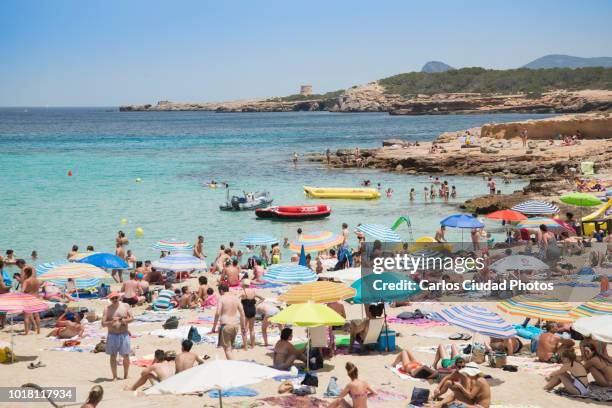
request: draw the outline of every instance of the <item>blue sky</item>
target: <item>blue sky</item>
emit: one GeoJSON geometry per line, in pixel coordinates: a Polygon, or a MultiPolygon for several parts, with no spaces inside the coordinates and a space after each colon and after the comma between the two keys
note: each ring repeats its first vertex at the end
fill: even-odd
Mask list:
{"type": "Polygon", "coordinates": [[[154,103],[162,98],[177,101],[212,101],[292,94],[304,83],[312,84],[316,93],[339,89],[398,73],[419,70],[427,60],[440,60],[456,67],[479,66],[490,68],[514,68],[546,54],[559,53],[580,56],[612,56],[612,2],[608,1],[376,1],[186,1],[124,1],[63,1],[3,0],[0,4],[0,106],[112,106],[131,103],[154,103]]]}

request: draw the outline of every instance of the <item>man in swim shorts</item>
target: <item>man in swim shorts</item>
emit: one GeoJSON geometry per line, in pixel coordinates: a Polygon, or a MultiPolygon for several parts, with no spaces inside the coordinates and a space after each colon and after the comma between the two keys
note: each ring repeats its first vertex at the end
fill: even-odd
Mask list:
{"type": "Polygon", "coordinates": [[[110,357],[110,364],[113,377],[113,381],[118,380],[117,371],[117,355],[119,354],[123,357],[124,379],[128,378],[129,367],[130,363],[129,355],[131,351],[131,344],[128,329],[128,324],[133,321],[133,317],[130,311],[130,307],[126,304],[119,301],[120,293],[114,292],[107,297],[111,300],[111,305],[107,306],[104,311],[101,324],[108,329],[106,348],[106,352],[110,357]]]}
{"type": "MultiPolygon", "coordinates": [[[[246,339],[246,335],[245,314],[241,302],[236,296],[229,292],[228,286],[224,284],[220,284],[218,288],[220,295],[218,301],[213,324],[212,333],[216,332],[217,325],[219,322],[218,341],[218,346],[223,348],[225,355],[228,360],[232,359],[232,350],[234,342],[238,332],[238,327],[240,327],[243,339],[246,339]]],[[[243,347],[246,351],[247,346],[246,341],[243,341],[243,347]]]]}

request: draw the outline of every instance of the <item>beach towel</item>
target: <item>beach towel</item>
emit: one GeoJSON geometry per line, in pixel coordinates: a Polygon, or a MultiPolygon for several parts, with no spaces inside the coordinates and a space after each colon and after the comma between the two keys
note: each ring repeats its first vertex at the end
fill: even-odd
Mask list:
{"type": "Polygon", "coordinates": [[[422,318],[420,319],[403,319],[395,317],[387,317],[387,322],[390,323],[402,324],[413,325],[423,328],[435,327],[440,326],[448,326],[448,323],[444,322],[427,319],[422,318]]]}
{"type": "Polygon", "coordinates": [[[612,388],[608,387],[603,387],[599,386],[592,382],[589,387],[589,392],[585,395],[575,395],[569,394],[566,390],[562,388],[553,390],[556,394],[572,398],[589,399],[602,402],[612,402],[612,388]]]}
{"type": "Polygon", "coordinates": [[[280,288],[278,287],[287,286],[282,284],[269,282],[265,282],[261,283],[254,283],[250,285],[250,288],[265,289],[280,288]]]}
{"type": "Polygon", "coordinates": [[[166,338],[183,340],[188,338],[189,331],[193,327],[197,330],[199,335],[203,338],[211,331],[211,328],[206,327],[184,326],[180,326],[176,329],[160,329],[152,331],[148,334],[155,336],[166,338]]]}
{"type": "Polygon", "coordinates": [[[444,339],[448,339],[448,334],[436,333],[422,332],[418,332],[420,333],[414,333],[411,335],[416,336],[430,338],[444,339]]]}
{"type": "Polygon", "coordinates": [[[328,406],[328,402],[322,399],[316,397],[310,396],[304,396],[288,395],[286,396],[275,396],[264,398],[258,399],[272,406],[278,406],[284,408],[293,408],[297,407],[304,408],[323,408],[328,406]]]}
{"type": "Polygon", "coordinates": [[[401,364],[396,365],[398,366],[393,367],[389,367],[389,369],[401,379],[404,380],[410,380],[420,382],[427,382],[427,380],[413,377],[401,369],[401,364]]]}
{"type": "MultiPolygon", "coordinates": [[[[143,313],[143,314],[135,316],[134,317],[134,321],[147,323],[151,323],[164,322],[166,321],[168,317],[166,314],[156,313],[143,313]]],[[[176,316],[177,319],[180,319],[180,316],[176,316]]]]}
{"type": "Polygon", "coordinates": [[[518,324],[514,324],[513,326],[517,332],[518,336],[530,340],[538,336],[542,333],[543,330],[534,326],[530,325],[523,327],[524,326],[518,324]]]}
{"type": "Polygon", "coordinates": [[[407,395],[394,391],[382,389],[375,389],[376,395],[372,395],[368,396],[368,402],[377,403],[382,403],[392,401],[402,401],[406,399],[407,395]]]}
{"type": "Polygon", "coordinates": [[[559,369],[562,366],[559,364],[543,363],[536,360],[532,357],[514,356],[507,356],[507,364],[517,366],[521,372],[525,372],[537,374],[542,376],[546,376],[555,371],[559,369]]]}
{"type": "Polygon", "coordinates": [[[55,351],[74,352],[92,352],[95,346],[93,345],[77,345],[79,346],[63,347],[55,347],[48,349],[51,350],[55,351]]]}
{"type": "MultiPolygon", "coordinates": [[[[222,390],[221,394],[223,398],[230,397],[253,397],[258,395],[258,392],[256,390],[246,387],[234,387],[226,390],[222,390]]],[[[208,392],[208,396],[212,398],[219,398],[219,390],[212,390],[208,392]]]]}

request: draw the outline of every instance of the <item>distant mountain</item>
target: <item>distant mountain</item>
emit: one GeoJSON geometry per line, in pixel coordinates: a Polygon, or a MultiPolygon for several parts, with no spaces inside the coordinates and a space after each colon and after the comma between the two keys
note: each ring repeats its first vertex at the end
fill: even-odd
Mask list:
{"type": "Polygon", "coordinates": [[[437,61],[429,61],[422,67],[421,72],[432,73],[444,72],[446,71],[452,70],[456,69],[443,62],[437,61]]]}
{"type": "Polygon", "coordinates": [[[612,67],[612,57],[599,57],[587,58],[564,55],[553,54],[551,55],[547,55],[534,60],[522,67],[525,68],[534,69],[553,68],[571,68],[598,67],[612,67]]]}

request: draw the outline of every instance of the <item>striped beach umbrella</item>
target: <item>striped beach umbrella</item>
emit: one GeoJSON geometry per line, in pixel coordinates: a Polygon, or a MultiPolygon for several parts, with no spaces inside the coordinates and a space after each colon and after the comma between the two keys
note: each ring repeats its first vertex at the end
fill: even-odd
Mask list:
{"type": "Polygon", "coordinates": [[[86,252],[81,252],[74,255],[69,258],[70,261],[79,261],[84,258],[98,253],[99,252],[88,251],[86,252]]]}
{"type": "Polygon", "coordinates": [[[519,295],[505,301],[498,303],[497,308],[509,314],[558,322],[571,322],[575,319],[568,312],[573,308],[570,304],[553,298],[549,298],[532,295],[519,295]]]}
{"type": "MultiPolygon", "coordinates": [[[[93,277],[91,278],[81,278],[74,280],[76,289],[82,289],[96,287],[100,286],[100,279],[93,277]]],[[[64,260],[59,261],[51,262],[41,264],[36,267],[37,277],[41,277],[55,267],[63,265],[68,264],[68,262],[64,260]]],[[[48,281],[57,286],[65,286],[69,285],[67,279],[52,279],[48,281]]]]}
{"type": "Polygon", "coordinates": [[[516,228],[523,229],[521,228],[530,229],[536,229],[540,227],[540,225],[545,225],[549,229],[560,229],[562,228],[561,224],[557,223],[553,219],[545,217],[535,217],[522,221],[517,224],[516,228]]]}
{"type": "Polygon", "coordinates": [[[275,283],[286,283],[293,284],[314,282],[318,280],[316,273],[307,267],[296,264],[279,264],[271,266],[264,274],[263,277],[264,280],[275,283]]]}
{"type": "Polygon", "coordinates": [[[300,238],[290,244],[290,249],[294,252],[300,252],[303,244],[305,252],[316,252],[321,251],[338,246],[343,242],[343,237],[332,232],[328,231],[318,231],[306,234],[302,234],[300,238]]]}
{"type": "Polygon", "coordinates": [[[490,337],[503,339],[512,337],[518,334],[512,325],[508,323],[496,313],[482,307],[471,305],[464,305],[462,306],[456,306],[443,309],[439,312],[433,314],[434,320],[439,320],[458,327],[490,337]]]}
{"type": "Polygon", "coordinates": [[[155,249],[162,251],[166,251],[170,252],[177,251],[189,251],[193,250],[193,245],[185,241],[181,241],[174,239],[168,240],[161,240],[155,243],[152,247],[155,249]]]}
{"type": "Polygon", "coordinates": [[[340,283],[336,283],[328,281],[318,281],[293,287],[290,290],[279,296],[279,300],[289,304],[303,303],[307,302],[322,303],[330,303],[335,302],[353,297],[357,291],[353,288],[350,288],[340,283]]]}
{"type": "Polygon", "coordinates": [[[383,242],[401,242],[401,237],[395,231],[388,227],[384,225],[378,224],[362,224],[357,227],[357,230],[365,234],[370,236],[374,239],[379,240],[383,242]]]}
{"type": "Polygon", "coordinates": [[[251,234],[246,237],[240,241],[240,245],[251,246],[260,246],[278,244],[279,240],[271,235],[265,234],[251,234]]]}
{"type": "Polygon", "coordinates": [[[595,299],[584,303],[576,307],[569,312],[569,314],[577,318],[584,317],[589,317],[599,315],[612,315],[612,301],[601,299],[595,299]]]}
{"type": "Polygon", "coordinates": [[[536,200],[529,200],[516,205],[510,209],[525,214],[535,215],[542,214],[555,214],[560,211],[558,207],[552,204],[536,200]]]}
{"type": "Polygon", "coordinates": [[[81,279],[90,279],[92,278],[103,279],[107,277],[106,272],[102,269],[90,264],[71,262],[70,263],[60,264],[51,268],[37,278],[44,281],[55,281],[66,280],[70,278],[74,280],[81,279]]]}
{"type": "Polygon", "coordinates": [[[164,257],[152,262],[152,267],[160,270],[177,272],[182,271],[190,271],[194,270],[203,271],[207,269],[207,265],[205,261],[191,255],[179,252],[164,257]]]}
{"type": "Polygon", "coordinates": [[[109,253],[94,253],[96,254],[91,254],[76,261],[82,263],[86,263],[105,269],[129,269],[129,265],[123,259],[116,255],[109,253]]]}
{"type": "Polygon", "coordinates": [[[499,210],[486,215],[485,216],[486,218],[491,219],[509,221],[521,221],[527,219],[525,215],[519,212],[511,210],[499,210]]]}
{"type": "Polygon", "coordinates": [[[32,313],[36,313],[44,311],[49,308],[48,303],[43,300],[32,295],[20,292],[10,292],[0,295],[0,311],[9,314],[32,313]]]}

